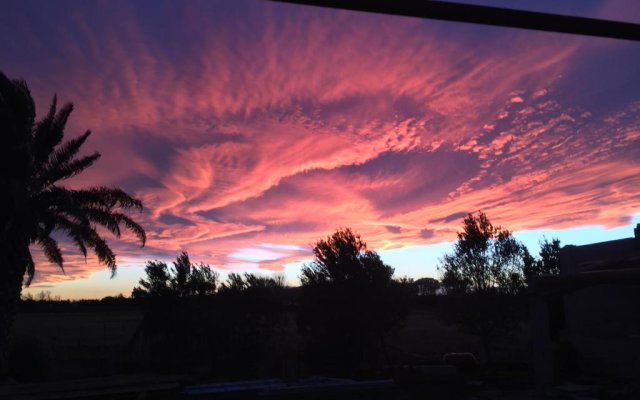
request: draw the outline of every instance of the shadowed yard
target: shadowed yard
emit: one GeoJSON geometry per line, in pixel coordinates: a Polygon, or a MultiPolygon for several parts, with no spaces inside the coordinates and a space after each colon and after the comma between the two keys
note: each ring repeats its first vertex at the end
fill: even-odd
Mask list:
{"type": "MultiPolygon", "coordinates": [[[[51,379],[60,379],[107,375],[128,370],[134,366],[137,348],[136,336],[142,320],[142,313],[137,311],[106,311],[87,312],[36,312],[22,313],[17,316],[13,336],[13,351],[20,351],[19,346],[33,346],[34,341],[41,348],[42,354],[34,354],[34,358],[41,357],[43,365],[51,379]]],[[[21,360],[25,369],[40,361],[25,359],[21,360]]]]}

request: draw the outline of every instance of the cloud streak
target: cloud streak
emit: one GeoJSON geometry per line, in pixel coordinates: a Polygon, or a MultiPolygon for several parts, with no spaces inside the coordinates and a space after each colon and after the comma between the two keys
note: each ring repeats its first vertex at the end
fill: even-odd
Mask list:
{"type": "MultiPolygon", "coordinates": [[[[511,229],[564,228],[587,224],[616,226],[639,209],[640,91],[631,66],[640,61],[638,45],[576,37],[307,8],[250,1],[235,3],[161,3],[152,9],[145,3],[99,2],[95,12],[82,5],[28,4],[0,23],[13,34],[0,44],[7,74],[27,79],[42,113],[53,92],[77,105],[67,135],[89,128],[95,132],[86,150],[98,149],[105,155],[96,167],[69,183],[74,186],[105,184],[122,186],[143,200],[147,210],[139,217],[149,233],[148,248],[142,251],[129,244],[111,241],[124,262],[149,254],[171,258],[184,249],[195,258],[229,270],[250,265],[270,270],[310,257],[310,244],[339,227],[353,227],[376,249],[392,249],[452,240],[464,213],[483,209],[498,223],[511,229]],[[627,62],[600,62],[604,58],[627,62]]],[[[81,266],[74,263],[68,274],[81,279],[96,268],[95,262],[81,266]]],[[[40,281],[55,281],[57,275],[43,272],[40,281]]]]}

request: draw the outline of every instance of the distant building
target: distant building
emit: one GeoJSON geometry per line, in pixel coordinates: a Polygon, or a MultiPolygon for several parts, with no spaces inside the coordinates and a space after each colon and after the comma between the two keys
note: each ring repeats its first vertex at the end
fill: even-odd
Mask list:
{"type": "Polygon", "coordinates": [[[638,382],[640,375],[640,223],[630,238],[578,246],[570,245],[562,247],[560,257],[560,276],[539,276],[530,283],[531,320],[536,378],[539,387],[548,387],[569,376],[625,382],[638,382]]]}

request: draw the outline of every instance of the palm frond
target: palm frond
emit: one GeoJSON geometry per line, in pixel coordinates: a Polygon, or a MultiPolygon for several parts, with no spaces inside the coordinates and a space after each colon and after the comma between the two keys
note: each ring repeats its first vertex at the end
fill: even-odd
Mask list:
{"type": "Polygon", "coordinates": [[[43,250],[45,255],[49,261],[58,265],[64,272],[63,261],[63,257],[60,249],[56,240],[54,239],[48,234],[44,232],[39,232],[37,236],[35,241],[41,246],[43,250]]]}
{"type": "Polygon", "coordinates": [[[146,243],[146,233],[143,227],[128,216],[124,214],[120,213],[114,213],[113,215],[117,218],[119,222],[125,225],[127,229],[128,229],[139,239],[141,243],[141,247],[144,247],[146,243]]]}
{"type": "Polygon", "coordinates": [[[55,113],[55,102],[51,106],[50,114],[42,121],[38,125],[35,132],[33,144],[34,158],[36,165],[41,165],[46,162],[55,147],[61,143],[64,135],[64,129],[69,116],[73,109],[73,105],[70,103],[65,104],[57,113],[55,113]],[[49,117],[52,111],[56,114],[50,119],[49,117]]]}
{"type": "Polygon", "coordinates": [[[53,185],[38,193],[33,199],[33,205],[35,210],[42,210],[53,215],[66,215],[78,221],[78,223],[88,225],[90,222],[83,210],[82,205],[77,202],[74,197],[75,191],[66,188],[53,185]]]}
{"type": "Polygon", "coordinates": [[[85,240],[86,234],[88,224],[84,224],[76,222],[71,221],[63,216],[58,216],[56,223],[56,228],[66,233],[72,240],[76,245],[85,258],[86,262],[87,253],[87,249],[85,244],[85,240]]]}
{"type": "Polygon", "coordinates": [[[111,188],[101,186],[82,190],[74,191],[74,197],[79,203],[87,205],[90,204],[95,204],[104,206],[110,208],[110,209],[117,206],[123,209],[136,209],[142,212],[143,206],[141,201],[132,197],[122,190],[118,188],[111,188]]]}
{"type": "Polygon", "coordinates": [[[115,276],[116,268],[116,257],[112,250],[107,243],[97,232],[96,227],[88,225],[76,224],[74,227],[82,238],[83,245],[92,249],[98,258],[99,262],[103,263],[111,270],[112,276],[115,276]]]}
{"type": "Polygon", "coordinates": [[[127,215],[119,212],[114,212],[110,210],[106,210],[93,208],[89,208],[84,210],[90,221],[101,225],[108,229],[112,234],[118,238],[121,236],[120,224],[122,224],[133,233],[141,242],[143,247],[146,242],[146,232],[142,227],[127,215]]]}
{"type": "Polygon", "coordinates": [[[80,173],[90,166],[102,156],[96,152],[88,156],[83,157],[79,159],[57,165],[53,165],[45,167],[39,180],[42,187],[45,187],[58,181],[70,178],[80,173]]]}
{"type": "Polygon", "coordinates": [[[73,195],[72,197],[73,190],[58,186],[52,185],[35,194],[34,192],[34,198],[41,202],[46,203],[50,202],[52,203],[56,203],[61,200],[68,201],[73,201],[73,195]]]}
{"type": "Polygon", "coordinates": [[[26,274],[27,278],[24,284],[28,287],[31,283],[34,277],[35,273],[35,264],[31,254],[27,249],[26,254],[27,263],[26,268],[26,274]]]}
{"type": "Polygon", "coordinates": [[[86,258],[87,254],[87,247],[93,249],[99,261],[107,266],[114,275],[116,266],[116,256],[103,238],[98,233],[95,226],[71,221],[61,215],[58,219],[58,228],[67,234],[75,243],[86,258]]]}
{"type": "Polygon", "coordinates": [[[46,160],[46,153],[44,149],[50,129],[56,114],[57,104],[57,96],[54,95],[47,115],[37,123],[33,132],[33,141],[34,159],[38,165],[46,160]]]}
{"type": "Polygon", "coordinates": [[[50,234],[55,228],[56,213],[46,212],[49,210],[39,210],[38,214],[36,217],[38,222],[33,228],[36,232],[40,231],[45,234],[50,234]]]}
{"type": "Polygon", "coordinates": [[[65,142],[54,150],[50,155],[47,161],[47,168],[51,169],[68,162],[77,154],[81,147],[90,135],[91,131],[87,130],[83,135],[65,142]]]}
{"type": "Polygon", "coordinates": [[[94,251],[97,256],[99,261],[107,266],[111,272],[111,277],[115,276],[117,267],[116,262],[116,256],[108,245],[106,241],[97,234],[94,239],[92,244],[94,251]]]}
{"type": "Polygon", "coordinates": [[[72,103],[66,103],[60,110],[56,115],[52,123],[52,131],[59,132],[63,133],[65,127],[69,116],[73,110],[74,107],[72,103]]]}
{"type": "Polygon", "coordinates": [[[104,227],[112,233],[115,237],[120,238],[121,234],[119,223],[119,219],[112,213],[110,211],[92,207],[84,209],[83,211],[87,217],[91,222],[96,223],[104,227]]]}

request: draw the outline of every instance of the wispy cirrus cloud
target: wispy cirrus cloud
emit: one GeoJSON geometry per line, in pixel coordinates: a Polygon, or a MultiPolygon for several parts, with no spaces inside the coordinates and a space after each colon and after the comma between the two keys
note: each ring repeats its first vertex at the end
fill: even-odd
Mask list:
{"type": "MultiPolygon", "coordinates": [[[[464,213],[485,209],[493,220],[512,229],[565,228],[589,222],[613,227],[638,210],[640,115],[638,84],[628,57],[638,62],[637,44],[552,34],[492,28],[247,1],[235,3],[128,3],[96,3],[96,11],[79,4],[11,6],[17,11],[0,24],[13,33],[0,43],[7,74],[27,78],[42,113],[53,92],[77,105],[67,134],[90,128],[96,132],[85,147],[102,151],[104,158],[70,185],[106,184],[122,186],[143,200],[147,209],[138,217],[150,233],[147,248],[141,251],[132,244],[111,241],[125,262],[145,256],[172,258],[183,249],[195,258],[229,270],[251,266],[273,270],[310,256],[310,244],[339,227],[353,227],[377,250],[451,241],[464,213]]],[[[84,277],[95,268],[95,262],[67,269],[71,277],[84,277]]],[[[41,280],[58,279],[47,273],[41,280]]]]}

